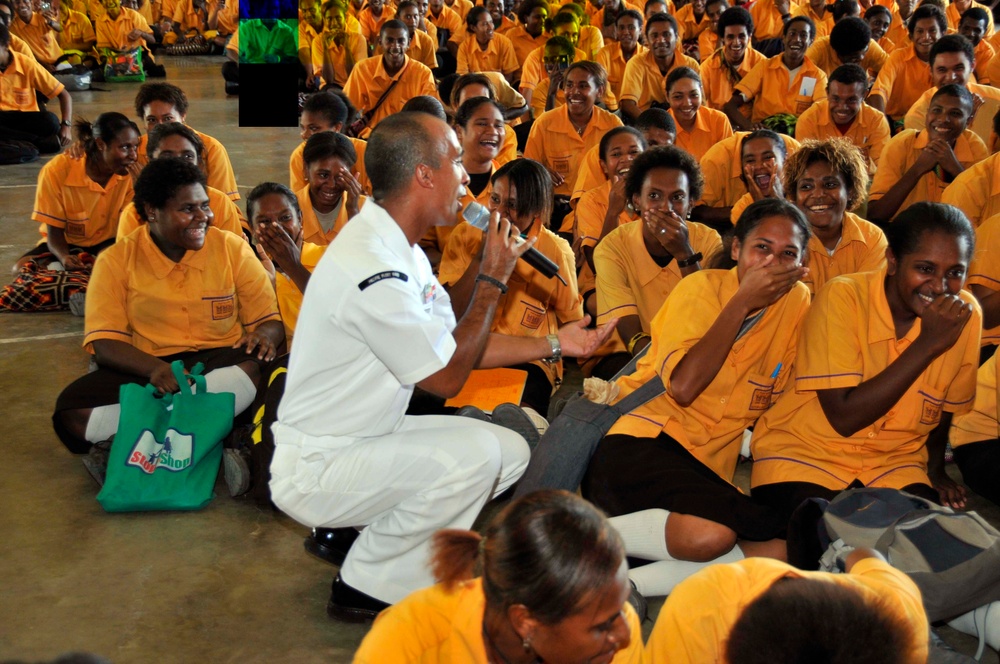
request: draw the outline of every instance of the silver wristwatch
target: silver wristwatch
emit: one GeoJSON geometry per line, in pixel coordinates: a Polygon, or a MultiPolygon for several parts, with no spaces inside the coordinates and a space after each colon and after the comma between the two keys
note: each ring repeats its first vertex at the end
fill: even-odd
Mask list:
{"type": "Polygon", "coordinates": [[[550,363],[554,363],[559,362],[562,358],[562,348],[558,336],[555,334],[550,334],[545,336],[551,347],[552,355],[543,361],[550,363]]]}

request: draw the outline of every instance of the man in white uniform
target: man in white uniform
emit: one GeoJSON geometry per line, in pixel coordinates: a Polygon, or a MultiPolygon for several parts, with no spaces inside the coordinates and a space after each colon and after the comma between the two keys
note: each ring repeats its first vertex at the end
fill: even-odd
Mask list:
{"type": "MultiPolygon", "coordinates": [[[[546,340],[502,337],[487,342],[496,305],[518,257],[533,243],[518,246],[510,235],[510,223],[495,216],[487,235],[477,288],[466,312],[457,323],[448,296],[417,243],[433,225],[454,221],[467,180],[456,135],[444,122],[422,113],[399,113],[384,120],[373,134],[364,156],[374,195],[331,245],[314,272],[301,308],[285,391],[274,428],[276,446],[270,486],[274,503],[296,520],[315,529],[366,526],[350,549],[334,582],[328,612],[337,619],[363,621],[413,591],[434,583],[428,566],[430,537],[440,528],[470,528],[483,505],[517,481],[527,465],[530,451],[520,435],[487,422],[452,416],[404,416],[414,385],[442,397],[457,394],[473,368],[509,359],[511,353],[537,360],[554,354],[546,340]]],[[[570,334],[559,333],[567,351],[581,356],[598,348],[610,330],[586,331],[575,324],[570,334]]]]}

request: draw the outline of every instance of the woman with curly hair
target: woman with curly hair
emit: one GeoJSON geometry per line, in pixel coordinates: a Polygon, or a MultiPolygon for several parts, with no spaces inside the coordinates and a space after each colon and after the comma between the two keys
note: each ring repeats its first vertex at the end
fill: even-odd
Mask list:
{"type": "Polygon", "coordinates": [[[783,182],[786,197],[801,210],[808,220],[813,234],[808,244],[809,273],[803,282],[815,293],[831,278],[844,274],[880,270],[885,266],[887,241],[881,229],[848,210],[856,208],[865,198],[868,180],[867,165],[861,151],[847,139],[836,138],[823,141],[808,140],[785,162],[783,182]]]}

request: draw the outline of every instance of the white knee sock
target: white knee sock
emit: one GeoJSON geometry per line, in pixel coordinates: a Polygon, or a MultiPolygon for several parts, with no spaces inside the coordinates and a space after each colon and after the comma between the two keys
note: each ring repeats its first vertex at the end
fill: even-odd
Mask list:
{"type": "Polygon", "coordinates": [[[655,597],[669,595],[678,584],[699,571],[711,565],[717,564],[737,562],[745,558],[739,546],[734,546],[731,551],[711,561],[705,562],[699,562],[668,560],[663,560],[629,571],[629,577],[635,584],[639,592],[645,597],[655,597]]]}
{"type": "Polygon", "coordinates": [[[674,560],[667,550],[665,527],[670,513],[666,510],[654,508],[612,518],[608,520],[620,534],[624,542],[627,553],[632,556],[655,561],[670,561],[674,560]]]}
{"type": "Polygon", "coordinates": [[[229,392],[235,394],[235,415],[239,415],[252,404],[256,396],[256,388],[249,376],[238,366],[231,366],[216,369],[205,375],[207,391],[213,393],[229,392]]]}
{"type": "Polygon", "coordinates": [[[85,432],[85,438],[88,442],[95,443],[101,442],[109,439],[117,433],[119,422],[121,409],[119,404],[113,404],[93,408],[85,432]]]}
{"type": "MultiPolygon", "coordinates": [[[[958,617],[948,623],[951,627],[960,632],[979,638],[995,650],[1000,650],[1000,602],[995,601],[958,617]]],[[[982,649],[976,656],[977,661],[982,655],[982,649]]]]}

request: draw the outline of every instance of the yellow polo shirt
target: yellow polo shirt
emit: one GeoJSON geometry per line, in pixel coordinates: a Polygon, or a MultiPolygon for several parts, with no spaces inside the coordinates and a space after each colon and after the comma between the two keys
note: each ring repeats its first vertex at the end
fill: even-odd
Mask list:
{"type": "Polygon", "coordinates": [[[439,98],[431,71],[424,65],[407,57],[403,66],[393,77],[387,74],[383,65],[383,57],[368,58],[357,64],[351,73],[344,87],[344,91],[359,110],[370,111],[393,81],[399,81],[375,112],[364,134],[366,136],[386,117],[402,110],[403,105],[412,97],[424,95],[439,98]]]}
{"type": "Polygon", "coordinates": [[[891,136],[889,125],[884,114],[874,108],[863,103],[858,114],[846,131],[842,132],[830,117],[829,101],[825,99],[812,106],[800,116],[796,125],[795,136],[797,140],[802,141],[806,139],[826,140],[832,138],[845,137],[860,149],[869,165],[868,173],[871,177],[877,170],[878,161],[886,144],[891,136]]]}
{"type": "Polygon", "coordinates": [[[564,177],[565,181],[553,190],[555,194],[569,196],[573,190],[582,156],[592,147],[599,145],[601,139],[608,130],[623,125],[617,116],[597,107],[593,108],[593,116],[580,136],[569,119],[567,107],[565,106],[544,113],[536,120],[531,129],[524,152],[524,157],[536,160],[564,177]]]}
{"type": "Polygon", "coordinates": [[[919,59],[912,44],[905,47],[899,47],[891,53],[881,70],[869,95],[879,95],[886,102],[885,111],[887,115],[894,119],[902,118],[911,107],[925,91],[933,87],[929,64],[919,59]]]}
{"type": "Polygon", "coordinates": [[[741,93],[745,99],[755,101],[751,121],[758,122],[772,115],[783,113],[799,116],[803,113],[814,103],[826,98],[827,76],[807,56],[789,86],[789,71],[782,62],[780,54],[756,65],[735,88],[735,92],[741,93]]]}
{"type": "Polygon", "coordinates": [[[648,50],[640,56],[634,56],[626,65],[621,86],[621,93],[619,101],[630,100],[636,103],[640,112],[649,109],[654,101],[666,105],[666,90],[665,86],[667,75],[676,68],[687,66],[698,72],[699,66],[698,62],[682,53],[679,49],[675,52],[673,62],[667,72],[662,74],[656,62],[652,51],[648,50]]]}
{"type": "MultiPolygon", "coordinates": [[[[725,104],[730,101],[735,87],[739,82],[730,70],[726,63],[722,51],[711,54],[702,53],[703,61],[700,67],[700,71],[704,92],[703,104],[716,110],[722,111],[725,104]]],[[[743,59],[739,66],[735,68],[740,80],[748,74],[751,69],[759,63],[768,59],[764,55],[748,46],[743,59]]],[[[747,117],[752,117],[754,102],[750,101],[740,107],[740,111],[747,117]]]]}

